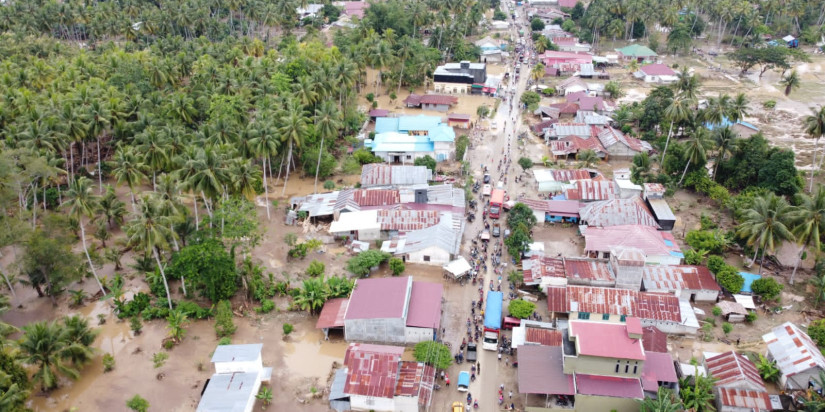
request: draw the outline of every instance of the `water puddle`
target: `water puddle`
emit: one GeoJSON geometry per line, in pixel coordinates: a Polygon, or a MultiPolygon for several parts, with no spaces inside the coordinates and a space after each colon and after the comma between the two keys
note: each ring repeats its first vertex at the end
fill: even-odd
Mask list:
{"type": "Polygon", "coordinates": [[[297,336],[290,336],[290,340],[284,343],[284,360],[292,376],[304,378],[318,378],[325,380],[329,374],[334,361],[342,364],[348,343],[342,340],[336,341],[324,341],[323,331],[313,329],[297,336]]]}

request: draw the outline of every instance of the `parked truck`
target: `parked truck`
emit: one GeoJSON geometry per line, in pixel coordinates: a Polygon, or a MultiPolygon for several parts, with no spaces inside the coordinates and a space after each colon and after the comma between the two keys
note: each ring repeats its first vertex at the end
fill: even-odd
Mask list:
{"type": "Polygon", "coordinates": [[[489,214],[492,219],[498,219],[500,216],[503,204],[505,201],[505,190],[501,189],[493,189],[490,200],[490,209],[489,214]]]}
{"type": "Polygon", "coordinates": [[[484,332],[482,346],[483,349],[497,351],[499,338],[502,322],[502,314],[503,296],[502,292],[492,291],[488,291],[484,317],[484,332]]]}

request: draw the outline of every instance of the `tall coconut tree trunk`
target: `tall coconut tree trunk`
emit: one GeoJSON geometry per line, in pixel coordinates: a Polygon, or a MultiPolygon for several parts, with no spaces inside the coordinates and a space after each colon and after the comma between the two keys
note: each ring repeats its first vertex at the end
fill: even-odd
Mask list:
{"type": "MultiPolygon", "coordinates": [[[[33,198],[32,219],[32,229],[36,228],[36,223],[38,204],[37,194],[38,190],[36,181],[35,180],[33,194],[33,198]]],[[[43,200],[44,200],[45,203],[45,197],[43,200]]]]}
{"type": "Polygon", "coordinates": [[[100,136],[98,136],[97,141],[97,156],[98,170],[99,190],[99,194],[103,194],[102,183],[102,169],[101,164],[102,162],[100,146],[100,136]]]}
{"type": "Polygon", "coordinates": [[[79,224],[81,232],[81,236],[82,246],[90,268],[95,279],[103,295],[107,294],[97,274],[92,261],[89,254],[88,249],[85,238],[85,226],[82,221],[82,218],[79,218],[79,224]]]}
{"type": "Polygon", "coordinates": [[[816,162],[816,158],[818,147],[819,138],[818,136],[815,140],[811,169],[809,185],[808,192],[811,192],[813,187],[813,180],[816,162]]]}
{"type": "Polygon", "coordinates": [[[194,196],[193,197],[193,207],[195,216],[195,220],[196,230],[197,232],[199,229],[199,223],[198,210],[197,195],[196,195],[194,196]]]}
{"type": "Polygon", "coordinates": [[[171,298],[168,284],[164,269],[162,264],[159,258],[159,255],[156,248],[152,248],[154,256],[163,280],[164,285],[167,298],[167,302],[170,310],[172,310],[171,298]]]}
{"type": "MultiPolygon", "coordinates": [[[[17,297],[16,292],[9,278],[5,272],[6,271],[4,271],[0,269],[0,274],[3,278],[9,290],[12,295],[15,305],[19,306],[21,304],[20,303],[17,297]]],[[[2,257],[2,253],[0,253],[0,257],[2,257]]]]}
{"type": "Polygon", "coordinates": [[[137,213],[136,202],[134,192],[130,185],[130,191],[131,205],[134,213],[137,213]]]}
{"type": "MultiPolygon", "coordinates": [[[[265,203],[267,216],[267,220],[271,220],[270,211],[268,190],[267,169],[267,162],[268,156],[263,156],[262,162],[263,180],[263,184],[265,191],[265,203]]],[[[316,175],[317,178],[317,172],[316,175]]],[[[316,182],[317,184],[317,179],[316,182]]]]}
{"type": "Polygon", "coordinates": [[[800,264],[805,250],[804,246],[799,252],[795,265],[790,278],[789,280],[789,284],[792,285],[794,284],[795,275],[800,264]]]}
{"type": "Polygon", "coordinates": [[[314,184],[314,193],[318,194],[317,193],[317,186],[320,167],[320,163],[321,161],[324,143],[324,137],[322,134],[322,138],[321,143],[319,148],[319,152],[317,164],[316,169],[314,184]]]}
{"type": "Polygon", "coordinates": [[[762,252],[761,254],[759,270],[758,275],[762,276],[761,275],[763,270],[764,260],[765,251],[766,247],[764,248],[762,248],[762,252]]]}
{"type": "Polygon", "coordinates": [[[691,162],[689,159],[684,169],[681,177],[678,183],[678,185],[681,185],[684,178],[689,167],[691,163],[691,162]]]}
{"type": "Polygon", "coordinates": [[[287,185],[290,171],[290,163],[292,160],[292,153],[293,145],[292,140],[290,140],[289,145],[287,157],[286,173],[285,178],[282,194],[283,195],[285,194],[285,190],[287,185]]]}

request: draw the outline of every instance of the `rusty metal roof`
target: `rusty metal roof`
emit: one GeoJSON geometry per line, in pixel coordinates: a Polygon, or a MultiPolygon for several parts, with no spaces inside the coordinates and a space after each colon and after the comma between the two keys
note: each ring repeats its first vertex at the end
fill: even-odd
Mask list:
{"type": "Polygon", "coordinates": [[[360,206],[385,206],[400,204],[400,196],[398,190],[372,189],[373,190],[357,189],[352,194],[354,202],[360,206]]]}
{"type": "Polygon", "coordinates": [[[745,390],[729,388],[717,388],[717,399],[721,405],[742,408],[748,408],[752,410],[761,412],[773,410],[768,392],[761,391],[745,390]]]}
{"type": "Polygon", "coordinates": [[[746,357],[733,351],[729,351],[705,360],[706,371],[716,380],[714,385],[718,387],[734,387],[742,389],[748,389],[765,391],[766,388],[760,375],[755,365],[746,357]]]}
{"type": "Polygon", "coordinates": [[[646,352],[659,352],[661,353],[668,352],[667,347],[667,335],[656,327],[649,326],[643,328],[643,345],[646,352]]]}
{"type": "Polygon", "coordinates": [[[579,286],[567,286],[568,312],[583,312],[635,316],[638,310],[637,301],[639,292],[630,290],[579,286]]]}
{"type": "Polygon", "coordinates": [[[589,180],[592,178],[590,174],[587,170],[579,169],[552,169],[551,172],[553,176],[556,181],[569,182],[579,180],[589,180]]]}
{"type": "Polygon", "coordinates": [[[564,259],[564,274],[569,278],[594,280],[607,281],[615,280],[615,277],[610,269],[609,265],[606,262],[587,259],[568,259],[564,259]]]}
{"type": "MultiPolygon", "coordinates": [[[[634,197],[629,199],[616,199],[604,200],[593,202],[581,208],[580,212],[581,220],[589,226],[600,227],[604,227],[624,225],[641,225],[659,228],[657,221],[648,210],[640,197],[634,197]]],[[[600,200],[595,198],[597,196],[606,196],[609,192],[611,197],[616,193],[612,191],[615,183],[609,181],[597,182],[603,185],[609,185],[610,192],[603,188],[600,192],[593,193],[593,188],[587,188],[588,192],[579,192],[582,193],[592,193],[584,200],[600,200]]],[[[583,181],[578,182],[581,191],[583,181]]]]}
{"type": "Polygon", "coordinates": [[[432,171],[425,166],[398,165],[398,166],[376,163],[371,164],[362,165],[361,182],[361,187],[386,186],[399,186],[425,184],[432,179],[432,171]]]}
{"type": "Polygon", "coordinates": [[[397,383],[395,389],[394,396],[418,397],[418,405],[425,408],[429,406],[432,396],[433,385],[435,381],[435,372],[434,367],[417,362],[406,361],[400,363],[397,383]]]}
{"type": "Polygon", "coordinates": [[[337,298],[326,301],[323,307],[316,325],[316,329],[340,327],[344,327],[344,319],[349,301],[349,298],[337,298]]]}
{"type": "Polygon", "coordinates": [[[419,102],[422,104],[450,105],[456,104],[458,102],[458,98],[452,96],[431,94],[427,94],[420,97],[419,102]]]}
{"type": "Polygon", "coordinates": [[[825,369],[825,357],[808,335],[790,321],[774,328],[770,333],[763,335],[762,339],[767,343],[768,350],[777,363],[779,369],[785,376],[791,376],[814,367],[825,369]]]}
{"type": "Polygon", "coordinates": [[[681,323],[681,310],[678,297],[669,294],[665,294],[641,292],[636,292],[639,293],[638,312],[636,316],[642,319],[664,321],[681,323]]]}
{"type": "Polygon", "coordinates": [[[620,225],[608,227],[588,227],[585,232],[585,251],[592,251],[609,252],[614,246],[626,246],[639,248],[648,256],[681,256],[680,249],[670,233],[659,231],[654,227],[639,225],[620,225]]]}
{"type": "Polygon", "coordinates": [[[703,266],[681,265],[676,266],[645,266],[643,269],[643,276],[645,288],[652,291],[671,292],[682,290],[710,290],[721,291],[721,289],[714,279],[707,268],[703,266]]]}
{"type": "Polygon", "coordinates": [[[549,312],[564,313],[568,313],[567,287],[548,287],[546,290],[548,310],[549,312]]]}
{"type": "Polygon", "coordinates": [[[540,283],[542,277],[565,277],[565,273],[564,260],[559,258],[546,257],[539,254],[535,254],[528,259],[522,260],[522,267],[524,282],[527,285],[540,283]]]}
{"type": "Polygon", "coordinates": [[[399,364],[404,348],[391,346],[351,343],[347,349],[344,360],[344,364],[348,370],[347,378],[344,388],[344,394],[384,398],[392,398],[395,392],[395,388],[398,376],[399,364]]]}
{"type": "MultiPolygon", "coordinates": [[[[607,180],[580,180],[575,182],[576,188],[566,190],[565,195],[568,200],[597,201],[604,201],[614,199],[617,191],[615,183],[607,180]]],[[[627,200],[625,199],[615,199],[618,200],[627,200]]]]}
{"type": "Polygon", "coordinates": [[[534,328],[529,326],[524,329],[526,329],[525,342],[534,343],[545,346],[561,346],[562,340],[562,333],[560,330],[556,330],[540,328],[534,328]]]}
{"type": "Polygon", "coordinates": [[[394,210],[380,209],[378,212],[378,222],[381,226],[381,230],[389,231],[391,230],[403,232],[407,232],[424,229],[438,224],[440,220],[440,214],[438,211],[422,210],[394,210]]]}

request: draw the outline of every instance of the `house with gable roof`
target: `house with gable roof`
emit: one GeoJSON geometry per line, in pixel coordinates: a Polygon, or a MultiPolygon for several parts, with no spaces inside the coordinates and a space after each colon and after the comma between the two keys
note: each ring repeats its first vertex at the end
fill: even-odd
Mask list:
{"type": "Polygon", "coordinates": [[[825,357],[810,337],[796,325],[791,322],[787,322],[774,328],[768,333],[762,336],[763,341],[768,345],[767,358],[775,361],[781,373],[779,385],[787,390],[806,390],[811,382],[815,384],[820,372],[825,372],[825,357]]]}
{"type": "Polygon", "coordinates": [[[374,139],[366,139],[365,144],[374,154],[389,163],[413,163],[415,159],[429,155],[437,161],[443,161],[454,157],[455,149],[455,132],[453,128],[442,122],[441,117],[435,116],[418,115],[420,116],[380,117],[376,119],[375,134],[374,139]]]}

